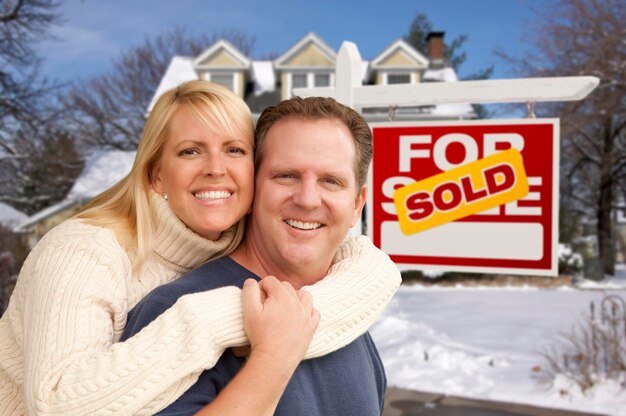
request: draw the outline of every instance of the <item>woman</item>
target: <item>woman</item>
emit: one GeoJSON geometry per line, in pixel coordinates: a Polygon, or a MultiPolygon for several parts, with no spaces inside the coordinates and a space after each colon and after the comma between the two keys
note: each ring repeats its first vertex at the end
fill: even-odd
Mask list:
{"type": "MultiPolygon", "coordinates": [[[[202,81],[193,81],[167,92],[160,98],[148,118],[130,175],[92,201],[80,214],[50,231],[31,252],[21,272],[8,309],[0,321],[0,414],[150,414],[172,402],[195,381],[202,370],[213,366],[225,348],[247,344],[242,320],[241,291],[230,287],[186,296],[145,329],[125,342],[118,342],[129,310],[148,292],[211,259],[227,254],[241,241],[245,215],[251,204],[253,189],[253,130],[251,113],[243,101],[227,89],[202,81]],[[218,190],[204,188],[202,177],[219,176],[224,187],[218,190]]],[[[391,261],[362,238],[343,245],[330,275],[309,290],[323,318],[305,357],[320,356],[337,349],[359,336],[377,317],[398,286],[398,272],[391,261]],[[359,297],[359,306],[344,307],[342,300],[365,288],[375,298],[359,297]]]]}

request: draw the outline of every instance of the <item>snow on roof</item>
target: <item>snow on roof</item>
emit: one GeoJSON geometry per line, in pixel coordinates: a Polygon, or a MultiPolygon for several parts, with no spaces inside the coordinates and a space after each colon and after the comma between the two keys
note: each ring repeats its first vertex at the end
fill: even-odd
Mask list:
{"type": "Polygon", "coordinates": [[[112,186],[127,175],[131,170],[135,157],[135,151],[122,151],[120,150],[108,151],[95,151],[87,161],[83,171],[68,194],[68,198],[83,199],[90,199],[112,186]]]}
{"type": "Polygon", "coordinates": [[[111,151],[101,150],[95,152],[89,157],[81,174],[64,200],[30,216],[21,221],[15,229],[17,231],[24,231],[34,224],[74,205],[88,201],[113,185],[126,176],[130,171],[134,162],[136,151],[127,151],[115,150],[111,151]]]}
{"type": "Polygon", "coordinates": [[[151,111],[159,97],[165,92],[177,86],[186,81],[197,80],[198,76],[193,66],[193,59],[188,57],[174,56],[171,61],[162,79],[161,80],[149,105],[147,111],[151,111]]]}
{"type": "Polygon", "coordinates": [[[454,69],[450,67],[447,67],[439,69],[429,69],[425,71],[422,77],[424,81],[433,81],[450,82],[454,82],[458,81],[456,73],[454,69]]]}
{"type": "Polygon", "coordinates": [[[11,227],[20,223],[28,219],[27,215],[17,210],[9,205],[0,202],[0,224],[11,227]]]}
{"type": "Polygon", "coordinates": [[[254,91],[257,96],[265,92],[269,92],[274,91],[276,80],[272,61],[252,61],[251,72],[252,77],[255,82],[254,91]]]}

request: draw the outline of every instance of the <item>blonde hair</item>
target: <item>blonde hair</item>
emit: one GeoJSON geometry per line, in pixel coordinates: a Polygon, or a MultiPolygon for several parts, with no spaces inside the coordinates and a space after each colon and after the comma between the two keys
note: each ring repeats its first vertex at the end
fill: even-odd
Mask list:
{"type": "MultiPolygon", "coordinates": [[[[121,245],[136,252],[134,268],[138,270],[148,257],[152,248],[151,244],[156,230],[156,217],[150,205],[151,179],[150,175],[153,169],[159,162],[166,139],[169,123],[175,113],[182,107],[190,109],[202,120],[226,136],[235,138],[248,137],[254,143],[252,114],[244,101],[227,88],[205,81],[190,81],[166,92],[158,99],[146,121],[131,172],[119,182],[90,201],[76,216],[91,224],[112,229],[121,245]]],[[[226,255],[236,248],[244,235],[245,217],[237,223],[234,239],[225,249],[214,257],[226,255]]]]}

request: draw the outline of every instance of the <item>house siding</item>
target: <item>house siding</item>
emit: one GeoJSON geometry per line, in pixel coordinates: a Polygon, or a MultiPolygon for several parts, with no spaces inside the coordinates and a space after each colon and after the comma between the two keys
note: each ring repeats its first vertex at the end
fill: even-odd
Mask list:
{"type": "Polygon", "coordinates": [[[398,50],[385,59],[380,63],[380,66],[387,66],[400,67],[404,66],[409,67],[415,67],[416,62],[412,59],[402,50],[398,50]]]}
{"type": "Polygon", "coordinates": [[[285,63],[286,66],[306,67],[327,67],[334,68],[335,63],[316,46],[313,43],[303,48],[301,52],[286,62],[285,63]]]}
{"type": "Polygon", "coordinates": [[[221,51],[209,57],[200,63],[200,65],[216,66],[233,67],[242,67],[241,63],[230,55],[227,51],[221,49],[221,51]]]}

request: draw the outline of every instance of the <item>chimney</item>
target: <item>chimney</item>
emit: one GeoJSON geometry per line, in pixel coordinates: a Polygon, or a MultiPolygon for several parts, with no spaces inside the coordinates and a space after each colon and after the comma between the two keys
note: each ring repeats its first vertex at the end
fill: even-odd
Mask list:
{"type": "Polygon", "coordinates": [[[445,34],[446,33],[442,31],[436,32],[433,31],[428,34],[426,38],[428,49],[428,53],[430,61],[430,68],[441,68],[445,66],[445,58],[444,54],[445,48],[443,39],[445,34]]]}

